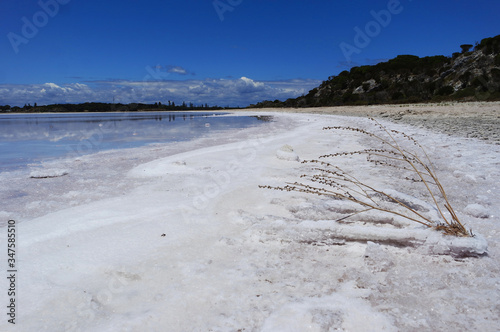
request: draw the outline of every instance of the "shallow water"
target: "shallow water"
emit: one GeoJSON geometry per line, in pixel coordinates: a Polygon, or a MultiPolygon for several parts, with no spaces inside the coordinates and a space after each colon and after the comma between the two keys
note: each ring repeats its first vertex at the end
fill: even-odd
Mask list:
{"type": "Polygon", "coordinates": [[[22,168],[29,164],[66,156],[81,155],[112,149],[131,148],[153,143],[163,143],[189,140],[201,137],[215,131],[243,128],[258,125],[259,121],[256,117],[238,116],[220,116],[227,113],[199,112],[135,112],[131,113],[69,113],[47,114],[0,114],[0,172],[10,170],[22,168]]]}

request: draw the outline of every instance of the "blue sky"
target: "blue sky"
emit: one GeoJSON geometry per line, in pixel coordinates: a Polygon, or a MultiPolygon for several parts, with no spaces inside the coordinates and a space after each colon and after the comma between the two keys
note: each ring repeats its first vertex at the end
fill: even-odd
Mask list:
{"type": "Polygon", "coordinates": [[[402,54],[425,56],[440,54],[449,55],[460,50],[459,44],[471,43],[500,34],[500,0],[468,1],[446,0],[337,0],[189,0],[185,1],[155,0],[17,0],[0,2],[0,104],[14,105],[96,101],[103,102],[144,102],[167,101],[217,104],[221,106],[243,106],[267,99],[284,99],[304,94],[327,78],[353,66],[378,63],[402,54]]]}

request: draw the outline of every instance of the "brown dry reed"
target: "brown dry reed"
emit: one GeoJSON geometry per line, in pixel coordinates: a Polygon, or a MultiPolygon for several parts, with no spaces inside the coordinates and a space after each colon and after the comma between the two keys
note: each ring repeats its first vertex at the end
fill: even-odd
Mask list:
{"type": "Polygon", "coordinates": [[[365,135],[381,143],[381,148],[329,154],[321,156],[316,160],[306,160],[301,163],[317,165],[311,169],[319,173],[311,175],[305,174],[301,175],[301,179],[307,180],[309,184],[302,182],[287,183],[284,187],[262,186],[258,187],[283,191],[293,191],[346,200],[356,203],[363,207],[362,210],[339,220],[347,218],[359,213],[376,210],[402,217],[450,235],[466,237],[475,235],[463,226],[449,202],[447,195],[436,174],[435,169],[423,147],[412,137],[402,132],[388,129],[372,118],[370,119],[378,129],[378,133],[368,131],[363,129],[343,126],[326,127],[322,130],[339,130],[355,132],[365,135]],[[442,221],[436,223],[402,199],[395,197],[364,182],[327,160],[351,155],[365,155],[368,162],[372,163],[377,166],[389,167],[404,171],[401,179],[423,185],[433,206],[435,206],[442,221]],[[388,208],[382,201],[389,201],[404,209],[388,208]],[[448,211],[449,216],[445,216],[444,210],[448,211]],[[413,148],[403,147],[408,145],[413,148]]]}

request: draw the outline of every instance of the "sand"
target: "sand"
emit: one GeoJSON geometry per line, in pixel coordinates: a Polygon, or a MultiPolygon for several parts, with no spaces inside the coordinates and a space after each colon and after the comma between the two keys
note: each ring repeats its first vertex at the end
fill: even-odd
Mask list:
{"type": "Polygon", "coordinates": [[[386,118],[391,121],[408,124],[455,136],[474,138],[489,141],[495,144],[500,144],[500,102],[463,102],[465,103],[449,102],[451,103],[427,104],[380,105],[368,106],[350,106],[307,108],[277,108],[254,109],[260,111],[306,113],[369,117],[386,118]]]}

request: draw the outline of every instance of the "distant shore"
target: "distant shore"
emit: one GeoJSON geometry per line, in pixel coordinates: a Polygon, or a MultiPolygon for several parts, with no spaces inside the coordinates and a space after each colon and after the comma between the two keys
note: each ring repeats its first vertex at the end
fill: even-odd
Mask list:
{"type": "Polygon", "coordinates": [[[500,145],[500,102],[446,102],[448,103],[420,104],[382,105],[362,106],[345,106],[329,107],[307,108],[272,108],[250,109],[255,111],[276,112],[286,112],[339,115],[350,116],[385,118],[395,122],[405,123],[456,136],[476,138],[494,143],[500,145]]]}

